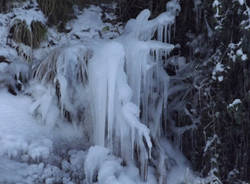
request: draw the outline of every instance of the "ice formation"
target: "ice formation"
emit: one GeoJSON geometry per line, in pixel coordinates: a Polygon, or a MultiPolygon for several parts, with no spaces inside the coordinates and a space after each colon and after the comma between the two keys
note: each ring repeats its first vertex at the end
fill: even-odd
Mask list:
{"type": "MultiPolygon", "coordinates": [[[[171,28],[180,10],[180,6],[177,0],[170,0],[166,6],[166,11],[154,19],[150,19],[150,10],[144,10],[138,16],[127,23],[122,36],[112,40],[104,39],[86,38],[84,33],[78,33],[82,28],[76,25],[72,30],[79,34],[80,39],[68,43],[64,39],[61,45],[54,49],[42,60],[34,64],[32,68],[32,80],[25,93],[30,95],[29,100],[32,99],[32,105],[30,111],[39,122],[39,126],[45,127],[44,134],[52,131],[57,137],[63,137],[58,132],[54,133],[54,129],[59,130],[68,137],[72,137],[74,131],[82,133],[83,140],[87,150],[81,151],[73,150],[64,152],[68,159],[62,159],[60,167],[47,164],[46,166],[35,166],[37,171],[44,170],[36,175],[43,179],[46,178],[46,183],[60,182],[65,183],[81,180],[82,183],[93,183],[97,182],[101,184],[110,183],[120,184],[147,183],[178,183],[173,179],[177,172],[181,180],[187,179],[186,167],[186,161],[178,151],[166,138],[168,96],[169,82],[169,77],[164,68],[170,53],[175,46],[170,44],[172,32],[171,28]],[[67,132],[67,126],[71,131],[67,132]],[[69,177],[64,173],[70,173],[69,177]],[[64,122],[71,123],[71,126],[64,122]]],[[[33,144],[16,145],[16,156],[23,151],[27,152],[28,158],[32,160],[48,158],[53,152],[53,146],[54,137],[49,137],[33,144]]],[[[92,18],[97,14],[93,11],[86,11],[83,20],[88,16],[92,18]]],[[[102,24],[99,19],[94,28],[98,27],[102,24]]],[[[175,89],[172,93],[179,90],[175,89]]],[[[5,163],[4,159],[0,162],[5,163]]],[[[79,23],[80,19],[75,21],[79,23]]],[[[23,165],[19,167],[27,167],[23,165]]]]}
{"type": "MultiPolygon", "coordinates": [[[[175,47],[170,43],[171,37],[171,25],[174,24],[176,16],[180,10],[180,6],[176,0],[171,0],[166,6],[167,11],[158,16],[158,17],[149,21],[150,13],[149,9],[142,11],[136,18],[129,21],[126,26],[122,36],[113,41],[104,41],[98,40],[90,42],[83,41],[81,44],[66,46],[56,49],[43,61],[34,70],[34,78],[54,87],[54,92],[58,99],[60,114],[73,123],[81,124],[91,132],[87,135],[93,144],[108,148],[114,154],[121,157],[126,164],[133,163],[139,164],[139,169],[142,180],[147,181],[148,175],[149,160],[152,159],[159,163],[165,162],[167,153],[162,147],[160,140],[163,134],[162,129],[162,124],[166,119],[164,112],[166,112],[167,108],[168,86],[169,78],[163,67],[170,52],[175,47]],[[152,140],[159,151],[159,158],[151,158],[151,153],[153,145],[152,140]]],[[[49,108],[38,103],[35,109],[39,107],[42,116],[49,114],[49,108]]],[[[161,176],[159,180],[163,183],[163,172],[167,172],[164,164],[157,169],[161,176]]],[[[87,171],[92,173],[87,179],[91,184],[93,176],[93,172],[87,171]]],[[[47,118],[44,119],[48,122],[47,118]]]]}

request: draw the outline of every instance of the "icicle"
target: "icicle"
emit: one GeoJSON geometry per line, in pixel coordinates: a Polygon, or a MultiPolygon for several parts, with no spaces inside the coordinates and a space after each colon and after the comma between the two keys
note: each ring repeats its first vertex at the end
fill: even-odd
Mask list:
{"type": "Polygon", "coordinates": [[[94,130],[95,144],[105,146],[105,142],[106,138],[105,134],[106,128],[106,123],[108,123],[108,134],[107,136],[110,141],[112,141],[112,137],[114,118],[114,103],[116,82],[119,63],[124,57],[123,48],[118,44],[109,44],[105,45],[105,49],[101,48],[97,51],[100,54],[96,54],[92,59],[89,65],[89,81],[93,102],[93,117],[95,117],[95,126],[94,130]],[[103,58],[107,57],[106,58],[106,62],[103,62],[103,58]],[[107,56],[107,52],[110,54],[107,56]],[[108,122],[105,121],[108,120],[108,122]]]}
{"type": "MultiPolygon", "coordinates": [[[[105,146],[109,146],[113,144],[112,140],[114,135],[113,132],[121,132],[117,135],[119,140],[120,138],[121,153],[124,159],[128,161],[133,158],[130,153],[133,153],[133,150],[129,151],[129,148],[134,148],[134,142],[138,142],[139,139],[145,138],[146,144],[150,151],[152,146],[149,135],[149,131],[146,126],[140,123],[139,118],[139,110],[137,106],[131,102],[132,96],[132,92],[129,86],[128,87],[126,76],[123,70],[125,54],[123,46],[117,42],[111,42],[106,44],[105,44],[97,50],[97,54],[91,59],[89,66],[89,82],[91,93],[93,117],[95,117],[94,124],[94,128],[95,144],[105,146]],[[132,132],[132,141],[129,137],[132,132]],[[106,129],[108,130],[107,135],[106,134],[106,129]],[[101,58],[107,58],[104,60],[101,58]]],[[[146,150],[144,143],[140,140],[140,147],[146,150]]]]}
{"type": "Polygon", "coordinates": [[[164,42],[163,33],[162,35],[164,28],[164,26],[160,25],[159,27],[158,25],[157,34],[157,40],[163,42],[164,42]]]}

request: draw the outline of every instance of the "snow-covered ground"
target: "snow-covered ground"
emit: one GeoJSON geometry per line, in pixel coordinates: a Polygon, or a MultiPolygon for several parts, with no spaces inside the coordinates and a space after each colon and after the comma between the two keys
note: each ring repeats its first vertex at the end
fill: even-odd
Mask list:
{"type": "MultiPolygon", "coordinates": [[[[31,115],[30,108],[32,105],[32,100],[30,97],[21,95],[17,96],[13,96],[6,91],[0,90],[0,149],[0,183],[10,184],[15,183],[25,184],[42,183],[50,184],[57,183],[69,184],[72,183],[86,183],[91,182],[97,171],[99,183],[108,183],[135,184],[141,183],[138,170],[133,164],[124,167],[120,164],[122,160],[113,156],[109,150],[100,146],[92,147],[87,151],[80,131],[71,125],[64,124],[63,126],[52,130],[38,122],[40,121],[31,115]]],[[[156,183],[153,173],[150,173],[148,183],[152,184],[156,183]]]]}
{"type": "Polygon", "coordinates": [[[21,95],[17,96],[12,95],[6,91],[1,90],[0,95],[0,157],[0,183],[43,183],[46,179],[46,183],[52,183],[56,181],[60,182],[69,183],[70,179],[74,181],[74,177],[79,179],[83,178],[83,160],[85,153],[79,149],[84,149],[84,143],[79,130],[70,125],[65,125],[56,129],[51,130],[39,123],[37,119],[33,117],[30,112],[30,108],[32,105],[32,101],[30,97],[21,95]],[[67,161],[63,159],[70,159],[67,161]]]}

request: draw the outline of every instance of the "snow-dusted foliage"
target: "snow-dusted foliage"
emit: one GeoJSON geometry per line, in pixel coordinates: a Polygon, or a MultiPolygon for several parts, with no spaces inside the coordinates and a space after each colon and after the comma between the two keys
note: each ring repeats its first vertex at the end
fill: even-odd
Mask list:
{"type": "Polygon", "coordinates": [[[87,94],[88,96],[86,87],[88,78],[87,71],[87,63],[89,58],[91,54],[89,50],[83,45],[77,45],[63,46],[52,51],[48,57],[43,60],[39,66],[35,67],[33,74],[35,79],[41,81],[44,85],[53,85],[54,95],[52,91],[52,95],[57,96],[58,100],[58,104],[62,117],[65,113],[69,112],[67,119],[73,122],[81,121],[81,115],[85,114],[83,111],[87,109],[88,99],[86,98],[87,94]],[[81,109],[81,112],[77,111],[81,109]]]}

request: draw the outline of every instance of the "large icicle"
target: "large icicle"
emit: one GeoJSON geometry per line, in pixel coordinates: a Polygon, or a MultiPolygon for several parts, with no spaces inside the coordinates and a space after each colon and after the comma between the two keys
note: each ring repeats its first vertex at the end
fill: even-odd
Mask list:
{"type": "Polygon", "coordinates": [[[124,52],[122,47],[119,43],[111,43],[105,44],[101,47],[96,49],[93,57],[90,63],[88,68],[89,74],[89,83],[93,102],[92,103],[94,121],[95,125],[94,137],[95,144],[105,146],[105,135],[106,127],[108,130],[108,138],[112,146],[113,130],[113,126],[115,119],[115,99],[117,91],[116,86],[117,86],[118,72],[120,66],[121,68],[123,63],[124,57],[124,52]]]}
{"type": "MultiPolygon", "coordinates": [[[[121,148],[120,153],[127,162],[133,158],[133,149],[135,143],[142,148],[146,150],[143,140],[145,138],[147,147],[149,148],[149,153],[152,146],[150,139],[149,132],[145,125],[141,124],[139,120],[139,108],[131,102],[132,94],[131,90],[127,83],[127,79],[124,70],[125,52],[123,46],[119,43],[114,41],[106,43],[94,51],[94,56],[90,62],[88,70],[89,72],[89,84],[91,93],[93,115],[94,119],[94,143],[101,146],[106,146],[112,148],[113,146],[121,148]],[[112,139],[119,140],[118,144],[114,140],[112,139]],[[132,134],[132,139],[129,138],[132,134]]],[[[141,159],[146,160],[149,158],[147,157],[141,159]]]]}

